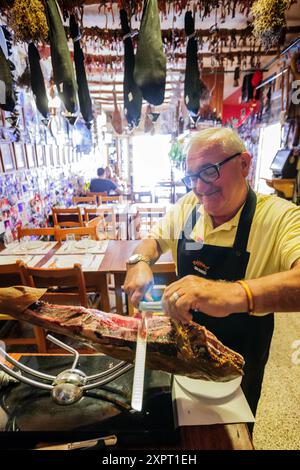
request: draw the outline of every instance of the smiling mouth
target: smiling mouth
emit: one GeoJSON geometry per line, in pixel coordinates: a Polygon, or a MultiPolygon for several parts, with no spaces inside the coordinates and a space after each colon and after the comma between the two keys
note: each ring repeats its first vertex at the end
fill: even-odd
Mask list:
{"type": "Polygon", "coordinates": [[[219,192],[219,190],[213,190],[215,191],[211,191],[206,193],[200,193],[199,196],[204,197],[208,197],[215,194],[219,192]]]}

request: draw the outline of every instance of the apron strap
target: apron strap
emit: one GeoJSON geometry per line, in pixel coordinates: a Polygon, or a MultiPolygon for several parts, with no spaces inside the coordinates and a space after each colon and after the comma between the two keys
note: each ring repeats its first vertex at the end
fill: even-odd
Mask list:
{"type": "Polygon", "coordinates": [[[195,204],[197,205],[194,207],[189,215],[184,228],[184,236],[186,240],[190,240],[190,236],[200,216],[200,213],[198,212],[199,204],[195,204]]]}
{"type": "Polygon", "coordinates": [[[256,207],[256,202],[257,200],[255,192],[249,187],[248,194],[241,214],[233,247],[234,250],[238,255],[247,251],[247,247],[249,236],[254,215],[256,207]]]}

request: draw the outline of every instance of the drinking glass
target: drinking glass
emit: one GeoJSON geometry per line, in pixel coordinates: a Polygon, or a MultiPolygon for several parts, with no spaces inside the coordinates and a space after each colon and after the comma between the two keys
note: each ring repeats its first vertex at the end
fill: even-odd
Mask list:
{"type": "Polygon", "coordinates": [[[81,240],[83,240],[83,242],[85,250],[87,250],[89,247],[89,243],[90,239],[91,239],[89,235],[83,235],[85,236],[81,236],[81,240]]]}
{"type": "Polygon", "coordinates": [[[75,235],[73,234],[67,234],[66,237],[66,241],[75,241],[75,235]]]}
{"type": "Polygon", "coordinates": [[[14,241],[13,236],[11,232],[5,232],[3,239],[4,244],[6,248],[11,245],[14,241]]]}

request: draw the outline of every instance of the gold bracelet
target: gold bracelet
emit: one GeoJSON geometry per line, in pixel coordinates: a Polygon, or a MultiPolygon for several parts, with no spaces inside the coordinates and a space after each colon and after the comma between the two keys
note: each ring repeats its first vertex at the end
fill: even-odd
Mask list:
{"type": "Polygon", "coordinates": [[[248,306],[248,312],[251,316],[253,314],[254,310],[254,304],[253,295],[248,285],[245,281],[241,280],[239,280],[235,282],[239,283],[245,290],[247,296],[248,306]]]}

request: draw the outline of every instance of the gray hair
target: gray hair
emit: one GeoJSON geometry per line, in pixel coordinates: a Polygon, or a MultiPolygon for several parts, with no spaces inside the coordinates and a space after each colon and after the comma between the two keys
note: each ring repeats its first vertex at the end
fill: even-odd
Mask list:
{"type": "Polygon", "coordinates": [[[212,128],[204,129],[194,134],[191,138],[187,150],[189,151],[192,146],[197,146],[207,148],[218,146],[222,149],[224,154],[233,154],[238,152],[242,153],[247,151],[244,143],[235,131],[229,128],[214,127],[212,128]]]}

